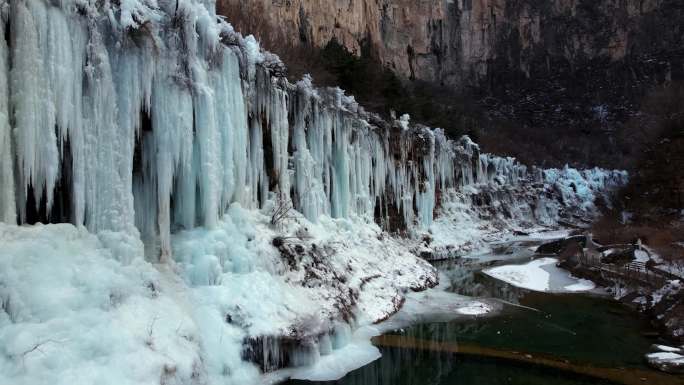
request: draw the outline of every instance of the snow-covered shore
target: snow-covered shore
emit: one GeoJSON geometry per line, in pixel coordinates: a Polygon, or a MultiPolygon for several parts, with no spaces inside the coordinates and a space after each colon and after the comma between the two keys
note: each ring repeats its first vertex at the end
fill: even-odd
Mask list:
{"type": "Polygon", "coordinates": [[[657,352],[647,354],[646,358],[650,365],[666,372],[677,373],[684,373],[684,347],[673,347],[662,345],[653,345],[657,352]]]}
{"type": "Polygon", "coordinates": [[[240,383],[259,382],[260,373],[256,366],[245,361],[245,339],[264,336],[297,340],[299,358],[288,357],[296,351],[285,351],[277,344],[254,354],[271,356],[266,365],[304,365],[349,343],[349,325],[369,325],[396,312],[407,291],[423,289],[438,282],[434,268],[411,254],[391,238],[383,238],[377,225],[342,219],[323,219],[316,225],[300,219],[308,232],[287,240],[303,251],[292,266],[271,243],[276,234],[263,214],[233,206],[215,230],[197,229],[173,235],[175,262],[152,264],[139,257],[123,264],[95,234],[68,224],[27,226],[0,225],[0,243],[3,247],[0,263],[0,340],[4,354],[0,354],[0,383],[26,384],[45,383],[112,383],[121,384],[154,383],[167,376],[186,384],[198,377],[213,383],[226,376],[240,383]]]}

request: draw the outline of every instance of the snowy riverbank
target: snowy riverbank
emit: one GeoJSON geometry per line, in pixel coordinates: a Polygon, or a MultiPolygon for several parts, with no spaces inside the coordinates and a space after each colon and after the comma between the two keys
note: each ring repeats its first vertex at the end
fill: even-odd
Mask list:
{"type": "Polygon", "coordinates": [[[154,383],[166,377],[189,383],[198,376],[212,383],[227,375],[235,381],[258,382],[260,378],[258,367],[244,361],[244,341],[251,336],[269,336],[297,339],[301,360],[278,362],[293,354],[276,345],[257,354],[272,355],[272,364],[303,365],[348,344],[351,331],[343,319],[355,313],[366,317],[367,321],[357,321],[357,325],[370,324],[396,311],[406,292],[436,283],[435,270],[427,263],[416,258],[391,239],[380,240],[378,226],[343,220],[323,220],[320,225],[308,224],[309,234],[301,243],[316,244],[322,255],[307,254],[291,268],[271,244],[273,233],[266,224],[268,219],[258,213],[233,207],[215,231],[195,230],[174,236],[176,263],[158,265],[146,262],[140,257],[123,264],[97,236],[70,225],[13,226],[0,224],[0,243],[3,247],[0,263],[0,295],[3,310],[0,314],[0,339],[4,354],[0,355],[0,382],[17,384],[58,383],[91,382],[126,384],[154,383]]]}

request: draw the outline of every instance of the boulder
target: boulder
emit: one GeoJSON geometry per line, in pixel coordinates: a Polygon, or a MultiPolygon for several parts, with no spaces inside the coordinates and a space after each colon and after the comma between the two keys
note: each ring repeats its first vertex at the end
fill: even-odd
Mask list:
{"type": "Polygon", "coordinates": [[[632,246],[627,248],[615,248],[607,250],[602,253],[601,262],[607,264],[623,265],[633,261],[636,259],[634,252],[635,250],[632,246]]]}
{"type": "Polygon", "coordinates": [[[586,241],[586,237],[583,235],[577,235],[545,243],[541,245],[536,249],[536,253],[541,254],[559,254],[568,246],[573,243],[579,244],[581,247],[585,247],[586,241]]]}

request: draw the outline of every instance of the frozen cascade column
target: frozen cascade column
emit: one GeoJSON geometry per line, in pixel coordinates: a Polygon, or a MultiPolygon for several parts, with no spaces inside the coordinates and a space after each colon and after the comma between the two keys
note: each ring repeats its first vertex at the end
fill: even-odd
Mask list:
{"type": "Polygon", "coordinates": [[[479,147],[467,136],[462,136],[456,148],[460,155],[459,159],[461,175],[461,187],[471,186],[477,182],[477,173],[479,165],[479,147]]]}
{"type": "Polygon", "coordinates": [[[435,186],[436,182],[434,166],[435,162],[435,139],[431,132],[425,132],[422,134],[428,136],[428,142],[429,148],[427,154],[423,154],[422,165],[422,175],[416,182],[417,186],[416,195],[416,206],[418,210],[418,214],[419,224],[421,228],[427,228],[431,225],[433,217],[433,212],[435,205],[435,186]]]}
{"type": "Polygon", "coordinates": [[[371,162],[372,162],[371,166],[372,168],[370,178],[371,190],[372,206],[376,204],[383,205],[383,200],[385,195],[385,191],[387,187],[387,169],[390,165],[387,159],[390,158],[386,153],[388,147],[386,137],[385,135],[380,135],[377,133],[373,133],[374,139],[370,142],[371,162]]]}
{"type": "Polygon", "coordinates": [[[312,106],[313,122],[313,127],[307,133],[307,144],[311,155],[314,161],[314,174],[321,184],[320,188],[322,196],[322,213],[328,215],[332,215],[331,201],[332,191],[332,180],[333,176],[332,172],[331,161],[333,150],[333,145],[332,141],[333,133],[333,117],[329,110],[321,105],[320,101],[316,101],[312,106]]]}
{"type": "MultiPolygon", "coordinates": [[[[170,76],[175,67],[175,61],[170,55],[160,59],[157,65],[157,75],[154,80],[151,113],[153,129],[155,162],[156,183],[147,188],[156,189],[157,222],[159,230],[161,254],[164,257],[170,255],[171,198],[173,194],[177,208],[175,221],[185,228],[194,228],[195,212],[195,197],[194,193],[196,182],[192,171],[193,155],[193,101],[189,90],[170,76]]],[[[154,217],[151,213],[141,212],[142,216],[154,217]]]]}
{"type": "MultiPolygon", "coordinates": [[[[2,35],[0,38],[0,222],[15,223],[16,219],[14,178],[13,169],[13,152],[11,140],[11,128],[9,122],[9,90],[8,75],[9,71],[8,64],[9,55],[7,43],[2,35]]],[[[5,27],[5,19],[0,14],[0,26],[4,31],[5,27]]]]}
{"type": "Polygon", "coordinates": [[[286,197],[290,196],[289,159],[288,147],[289,135],[288,110],[288,96],[286,92],[278,87],[271,94],[271,104],[269,121],[270,127],[273,162],[272,166],[277,180],[279,193],[286,197]]]}
{"type": "Polygon", "coordinates": [[[272,76],[269,68],[261,67],[256,70],[254,82],[254,89],[255,93],[250,114],[251,125],[250,134],[250,158],[252,165],[250,170],[253,207],[267,199],[270,185],[277,184],[276,192],[283,199],[288,200],[290,193],[288,140],[289,142],[288,97],[287,91],[283,89],[282,79],[272,76]]]}
{"type": "Polygon", "coordinates": [[[415,195],[414,189],[416,180],[415,169],[413,160],[409,158],[408,154],[412,147],[412,143],[405,133],[401,134],[401,161],[397,166],[395,187],[396,203],[396,207],[400,210],[404,217],[404,222],[407,226],[411,226],[414,218],[413,204],[415,195]]]}
{"type": "Polygon", "coordinates": [[[116,90],[114,86],[108,52],[99,31],[91,28],[89,44],[88,42],[84,103],[84,122],[82,128],[84,132],[83,159],[85,167],[85,194],[86,224],[91,231],[96,232],[103,230],[124,231],[135,233],[133,200],[131,180],[128,176],[132,173],[131,164],[129,160],[133,158],[132,137],[133,133],[122,133],[117,124],[116,90]]]}
{"type": "MultiPolygon", "coordinates": [[[[148,40],[140,40],[134,43],[129,34],[116,35],[112,40],[113,35],[106,34],[105,39],[111,65],[116,104],[116,129],[121,139],[116,151],[127,156],[121,156],[118,167],[122,185],[132,188],[133,202],[134,222],[147,249],[154,249],[157,254],[158,238],[158,222],[165,223],[157,216],[164,210],[158,209],[157,199],[165,196],[156,192],[156,183],[142,184],[156,179],[158,177],[153,143],[157,139],[152,135],[158,132],[148,125],[150,121],[155,122],[154,118],[150,119],[153,78],[156,68],[158,56],[163,56],[166,52],[157,52],[148,40]],[[139,158],[136,171],[134,165],[136,141],[141,147],[138,152],[139,158]],[[140,166],[143,162],[148,170],[144,170],[145,178],[142,178],[140,166]],[[153,151],[148,154],[144,148],[149,148],[153,151]]],[[[70,131],[70,138],[81,144],[86,139],[70,131]]],[[[77,213],[86,208],[77,208],[77,213]]],[[[79,171],[84,169],[84,166],[79,166],[79,171]]],[[[149,256],[153,252],[147,252],[149,256]]]]}
{"type": "Polygon", "coordinates": [[[350,132],[347,121],[341,112],[336,111],[332,113],[333,115],[333,131],[334,135],[331,167],[332,169],[331,210],[332,216],[338,218],[347,218],[349,214],[350,186],[349,176],[350,172],[349,141],[350,132]]]}
{"type": "Polygon", "coordinates": [[[247,171],[247,176],[248,194],[247,207],[254,208],[258,207],[258,203],[264,201],[267,197],[268,189],[269,185],[268,178],[265,167],[262,124],[260,120],[252,118],[249,133],[249,162],[246,167],[247,171]]]}
{"type": "Polygon", "coordinates": [[[319,216],[329,212],[329,203],[323,187],[325,183],[322,163],[326,157],[322,154],[325,150],[325,127],[317,116],[317,99],[312,90],[310,80],[306,79],[298,83],[297,91],[294,96],[296,98],[295,105],[293,128],[294,164],[294,184],[296,196],[295,206],[311,221],[316,222],[319,216]]]}
{"type": "Polygon", "coordinates": [[[228,96],[226,108],[229,112],[229,120],[227,127],[221,131],[224,138],[224,157],[226,157],[226,164],[232,164],[232,176],[224,169],[224,209],[232,202],[238,202],[248,207],[249,191],[247,183],[248,173],[247,169],[249,157],[249,136],[250,128],[248,123],[246,99],[242,89],[242,80],[240,76],[240,64],[238,56],[241,52],[236,48],[230,48],[231,55],[224,54],[224,72],[229,75],[226,81],[228,96]],[[232,162],[227,158],[232,157],[232,162]],[[228,131],[232,129],[232,134],[228,131]],[[232,146],[232,151],[228,148],[232,146]]]}
{"type": "Polygon", "coordinates": [[[372,209],[375,202],[370,197],[372,159],[369,145],[374,139],[367,126],[364,121],[354,122],[350,118],[349,123],[360,123],[361,126],[351,128],[356,131],[353,140],[350,144],[349,150],[350,166],[350,180],[351,214],[353,214],[365,217],[372,213],[372,209]]]}
{"type": "Polygon", "coordinates": [[[197,88],[193,98],[195,118],[196,139],[199,145],[199,179],[200,209],[203,225],[210,228],[214,227],[218,224],[220,199],[222,194],[221,155],[221,136],[217,124],[214,91],[209,81],[210,77],[204,64],[196,60],[192,65],[193,77],[197,88]]]}
{"type": "Polygon", "coordinates": [[[439,182],[438,187],[441,191],[454,186],[455,170],[454,166],[456,161],[452,150],[453,142],[447,139],[442,129],[437,129],[433,132],[435,145],[435,161],[434,159],[436,176],[439,182]]]}
{"type": "Polygon", "coordinates": [[[48,32],[47,6],[42,0],[11,1],[10,20],[11,48],[12,67],[10,71],[10,101],[13,112],[15,149],[17,158],[17,167],[20,184],[19,193],[20,220],[24,220],[26,215],[25,210],[29,185],[33,187],[36,202],[40,202],[43,192],[46,191],[47,207],[51,206],[53,190],[58,176],[59,155],[55,133],[55,106],[50,103],[53,99],[48,78],[49,64],[46,57],[48,49],[48,32]]]}
{"type": "Polygon", "coordinates": [[[244,182],[246,162],[247,128],[246,108],[241,87],[240,71],[238,59],[234,51],[226,47],[221,50],[221,61],[219,67],[211,72],[211,81],[214,91],[214,103],[216,123],[221,140],[219,163],[222,171],[220,191],[220,202],[218,215],[222,215],[232,202],[240,200],[244,186],[244,182]]]}
{"type": "Polygon", "coordinates": [[[72,161],[71,169],[72,199],[72,222],[79,225],[86,225],[86,178],[85,125],[83,109],[86,101],[83,94],[84,90],[83,86],[84,70],[86,62],[86,47],[89,40],[87,23],[72,18],[69,22],[69,34],[71,38],[71,61],[70,75],[66,78],[72,90],[65,94],[71,101],[69,108],[68,139],[70,144],[72,161]]]}
{"type": "MultiPolygon", "coordinates": [[[[216,114],[219,119],[219,124],[222,141],[223,182],[221,204],[221,213],[225,212],[234,199],[238,188],[243,188],[236,181],[238,171],[235,165],[235,153],[237,149],[238,138],[245,136],[241,132],[246,130],[246,120],[244,100],[242,94],[238,60],[234,52],[230,48],[223,49],[220,77],[217,82],[217,89],[221,91],[217,93],[216,114]]],[[[246,146],[241,143],[243,152],[246,146]]]]}
{"type": "Polygon", "coordinates": [[[13,131],[18,174],[20,221],[25,220],[25,210],[30,186],[37,204],[44,198],[49,212],[52,205],[54,190],[61,172],[70,172],[61,163],[69,149],[72,162],[71,175],[62,175],[64,181],[72,180],[72,220],[77,224],[84,224],[92,231],[108,230],[136,232],[134,227],[131,182],[132,136],[120,130],[117,123],[117,98],[106,44],[95,24],[85,27],[85,19],[44,1],[29,0],[12,2],[10,11],[11,35],[10,103],[15,126],[13,131]],[[64,145],[68,138],[69,146],[64,145]]]}
{"type": "Polygon", "coordinates": [[[385,162],[383,141],[374,128],[366,120],[359,120],[354,123],[355,136],[353,135],[354,140],[352,144],[352,148],[353,172],[351,176],[354,198],[354,210],[356,214],[369,219],[373,218],[375,205],[380,201],[380,197],[384,194],[385,162]]]}

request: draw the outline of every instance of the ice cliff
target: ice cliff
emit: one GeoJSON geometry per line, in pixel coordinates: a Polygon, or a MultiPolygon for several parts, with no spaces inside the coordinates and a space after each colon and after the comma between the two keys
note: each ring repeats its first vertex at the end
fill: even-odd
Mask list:
{"type": "Polygon", "coordinates": [[[50,2],[33,0],[4,3],[1,9],[7,38],[0,41],[1,143],[3,147],[1,217],[7,222],[23,223],[48,220],[86,226],[92,232],[121,231],[140,236],[152,254],[170,255],[170,234],[177,229],[214,228],[230,204],[237,202],[247,208],[259,208],[274,195],[294,202],[294,207],[314,223],[321,214],[343,219],[352,216],[385,219],[390,208],[400,213],[404,226],[430,227],[439,190],[493,182],[514,185],[529,175],[527,169],[512,159],[480,154],[477,146],[466,138],[453,142],[439,130],[410,126],[406,118],[390,124],[366,112],[339,89],[315,89],[308,78],[291,85],[282,75],[284,67],[277,57],[261,51],[252,37],[243,38],[214,12],[213,4],[198,1],[50,2]]]}
{"type": "Polygon", "coordinates": [[[213,1],[92,0],[0,0],[0,20],[5,33],[0,38],[0,221],[0,383],[213,383],[258,381],[259,373],[251,360],[265,369],[307,364],[347,343],[350,325],[379,321],[397,310],[407,289],[420,290],[437,283],[434,268],[410,252],[407,244],[425,234],[440,234],[439,242],[448,243],[449,234],[478,229],[500,217],[498,231],[518,226],[551,225],[574,214],[593,215],[593,201],[625,179],[621,172],[529,169],[513,160],[480,153],[478,146],[466,137],[453,141],[437,129],[411,125],[407,116],[389,123],[367,112],[339,89],[317,89],[308,77],[293,85],[284,76],[285,67],[277,57],[261,50],[253,37],[243,37],[215,13],[213,1]],[[272,214],[285,204],[293,207],[281,221],[274,221],[272,214]],[[384,230],[408,234],[409,240],[389,236],[384,230]],[[38,222],[59,224],[27,226],[38,222]],[[437,223],[435,213],[445,213],[437,223]]]}

